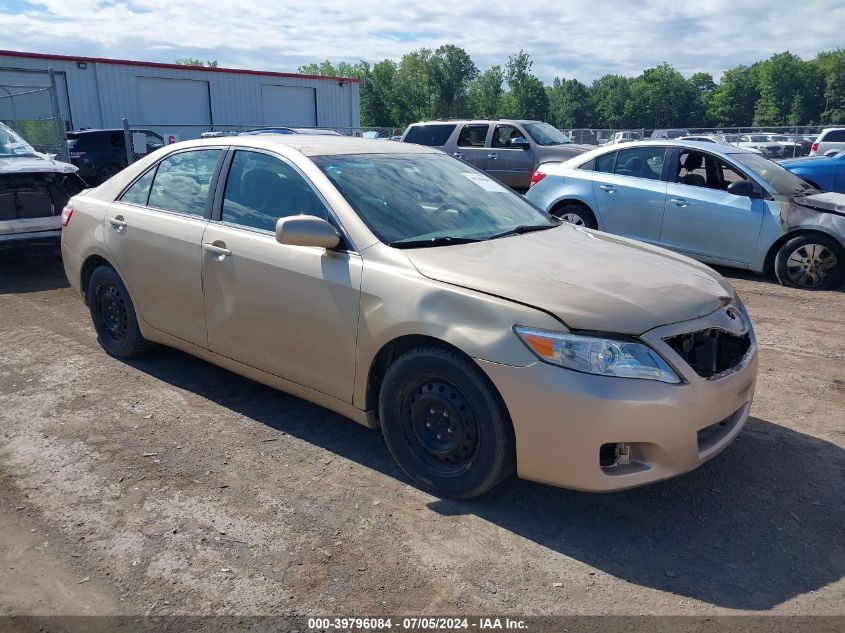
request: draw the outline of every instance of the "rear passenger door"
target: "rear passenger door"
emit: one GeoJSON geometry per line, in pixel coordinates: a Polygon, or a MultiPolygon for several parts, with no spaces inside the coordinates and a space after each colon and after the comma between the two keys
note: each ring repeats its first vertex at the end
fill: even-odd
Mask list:
{"type": "Polygon", "coordinates": [[[459,133],[457,141],[457,148],[452,155],[470,164],[479,169],[484,170],[487,168],[489,161],[486,154],[490,153],[486,147],[490,126],[489,124],[478,124],[473,123],[464,125],[459,133]]]}
{"type": "Polygon", "coordinates": [[[659,243],[666,201],[667,183],[664,178],[664,172],[667,148],[662,146],[642,146],[620,150],[599,156],[595,160],[593,183],[594,194],[602,226],[608,232],[645,241],[654,244],[659,243]]]}
{"type": "Polygon", "coordinates": [[[138,178],[107,211],[104,228],[105,242],[114,262],[131,293],[137,313],[151,327],[201,347],[207,347],[207,339],[201,276],[202,252],[201,247],[202,237],[210,217],[212,184],[215,180],[224,154],[222,149],[211,148],[181,151],[169,155],[138,178]]]}

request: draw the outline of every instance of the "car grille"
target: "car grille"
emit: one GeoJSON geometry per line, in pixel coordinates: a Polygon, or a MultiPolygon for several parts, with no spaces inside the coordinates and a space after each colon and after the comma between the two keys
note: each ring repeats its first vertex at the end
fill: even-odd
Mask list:
{"type": "Polygon", "coordinates": [[[730,371],[740,364],[750,348],[750,338],[748,334],[739,336],[714,328],[675,336],[664,339],[667,344],[686,361],[698,375],[710,379],[730,371]]]}

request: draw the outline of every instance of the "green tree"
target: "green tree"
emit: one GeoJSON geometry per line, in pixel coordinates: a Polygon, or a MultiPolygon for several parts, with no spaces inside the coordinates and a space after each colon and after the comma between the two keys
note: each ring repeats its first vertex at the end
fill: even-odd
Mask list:
{"type": "Polygon", "coordinates": [[[694,114],[697,95],[693,86],[686,81],[682,75],[669,64],[663,63],[656,67],[645,70],[643,74],[633,80],[630,85],[630,95],[624,107],[624,119],[629,126],[634,125],[653,128],[687,125],[694,114]]]}
{"type": "Polygon", "coordinates": [[[759,97],[759,90],[757,84],[757,70],[744,66],[738,66],[724,72],[720,82],[710,97],[707,104],[706,117],[714,126],[736,126],[747,125],[753,120],[755,105],[759,97]]]}
{"type": "Polygon", "coordinates": [[[546,88],[549,104],[548,119],[551,124],[561,129],[584,128],[592,125],[593,115],[593,108],[590,98],[589,90],[587,86],[575,79],[567,80],[556,77],[552,85],[546,88]]]}
{"type": "Polygon", "coordinates": [[[434,108],[436,116],[443,117],[456,117],[468,115],[470,110],[468,94],[469,83],[478,76],[478,69],[464,49],[453,45],[445,45],[436,49],[430,61],[431,69],[431,80],[433,84],[435,101],[434,108]]]}
{"type": "Polygon", "coordinates": [[[517,53],[510,56],[505,68],[505,76],[509,89],[504,101],[504,111],[507,116],[517,118],[545,120],[548,112],[548,97],[540,80],[530,72],[533,64],[528,54],[521,50],[517,53]]]}
{"type": "Polygon", "coordinates": [[[823,102],[823,109],[819,117],[820,122],[827,124],[845,124],[845,50],[840,49],[835,51],[819,54],[815,61],[824,79],[823,102]]]}
{"type": "Polygon", "coordinates": [[[217,60],[211,60],[203,62],[202,60],[188,57],[189,58],[178,58],[173,62],[180,65],[202,67],[217,68],[218,64],[217,60]]]}
{"type": "Polygon", "coordinates": [[[765,126],[786,125],[795,100],[795,95],[803,89],[802,72],[804,62],[796,56],[788,52],[773,55],[759,65],[759,84],[760,96],[756,105],[754,115],[754,125],[765,126]]]}
{"type": "Polygon", "coordinates": [[[631,79],[623,76],[607,74],[593,82],[590,89],[590,98],[593,106],[595,126],[606,128],[617,128],[624,127],[627,123],[624,119],[625,104],[629,100],[631,79]]]}
{"type": "Polygon", "coordinates": [[[495,65],[479,76],[468,85],[468,98],[471,115],[480,118],[494,118],[501,115],[504,90],[503,86],[505,79],[504,73],[499,65],[495,65]]]}
{"type": "Polygon", "coordinates": [[[718,86],[710,73],[699,72],[692,75],[687,81],[694,99],[692,106],[690,121],[684,124],[688,126],[708,126],[712,124],[708,115],[709,105],[718,86]]]}

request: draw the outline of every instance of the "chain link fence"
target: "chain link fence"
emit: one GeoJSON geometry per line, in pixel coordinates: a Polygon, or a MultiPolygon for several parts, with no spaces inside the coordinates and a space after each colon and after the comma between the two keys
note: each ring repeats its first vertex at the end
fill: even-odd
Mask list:
{"type": "Polygon", "coordinates": [[[0,84],[0,120],[16,132],[38,151],[55,156],[65,162],[69,161],[64,120],[59,109],[58,95],[52,69],[50,69],[51,85],[46,87],[24,85],[0,84]]]}

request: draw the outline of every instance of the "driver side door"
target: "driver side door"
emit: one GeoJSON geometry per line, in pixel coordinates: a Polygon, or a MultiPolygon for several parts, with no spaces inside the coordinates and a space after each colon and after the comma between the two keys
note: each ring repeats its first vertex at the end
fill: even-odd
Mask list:
{"type": "Polygon", "coordinates": [[[665,214],[660,240],[660,245],[708,262],[747,266],[753,256],[761,228],[765,204],[764,199],[733,195],[726,190],[731,182],[748,179],[747,175],[738,167],[717,156],[697,150],[682,148],[673,151],[665,214]],[[686,169],[689,163],[695,169],[686,169]]]}
{"type": "Polygon", "coordinates": [[[500,124],[495,126],[491,137],[486,170],[489,174],[505,184],[513,188],[527,190],[529,186],[535,163],[535,150],[529,135],[514,125],[506,124],[500,124]],[[527,149],[512,146],[511,141],[516,138],[523,138],[528,142],[527,149]]]}
{"type": "Polygon", "coordinates": [[[209,348],[216,353],[347,402],[352,402],[362,261],[347,239],[336,250],[279,244],[274,237],[278,218],[301,214],[318,216],[339,226],[326,202],[302,173],[292,163],[273,154],[257,150],[238,149],[230,152],[223,169],[226,184],[218,186],[213,215],[202,239],[202,275],[209,348]]]}

